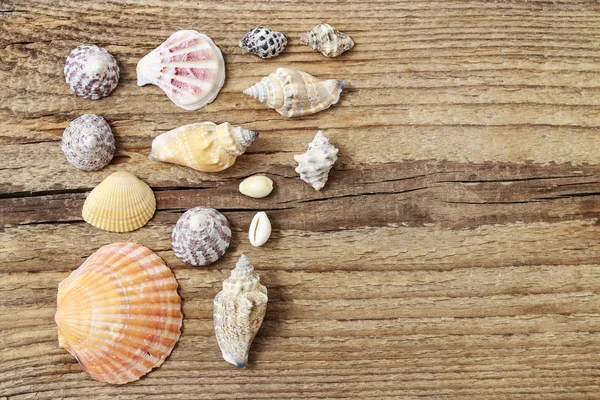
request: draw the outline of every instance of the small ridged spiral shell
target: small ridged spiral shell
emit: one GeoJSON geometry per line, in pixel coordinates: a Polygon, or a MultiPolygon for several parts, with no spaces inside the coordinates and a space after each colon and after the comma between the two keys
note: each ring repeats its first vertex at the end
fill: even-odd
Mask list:
{"type": "Polygon", "coordinates": [[[151,188],[132,174],[125,171],[119,171],[112,174],[94,188],[85,200],[82,211],[82,217],[87,223],[104,230],[114,232],[126,232],[133,231],[145,225],[153,217],[156,207],[156,200],[151,188]]]}
{"type": "Polygon", "coordinates": [[[330,24],[319,24],[300,38],[301,42],[309,46],[314,50],[320,51],[324,55],[328,57],[335,57],[340,55],[354,46],[354,43],[349,36],[335,29],[330,24]]]}
{"type": "Polygon", "coordinates": [[[231,276],[223,282],[223,290],[217,294],[214,300],[214,312],[213,319],[216,337],[224,360],[240,368],[244,368],[247,363],[250,346],[264,319],[268,300],[266,288],[260,284],[260,279],[246,256],[242,255],[236,265],[235,269],[231,272],[231,276]]]}
{"type": "Polygon", "coordinates": [[[79,169],[87,171],[95,171],[103,168],[111,162],[115,152],[115,140],[113,134],[109,125],[101,116],[93,114],[84,114],[71,122],[64,131],[62,136],[61,147],[64,154],[70,164],[79,169]]]}
{"type": "Polygon", "coordinates": [[[228,123],[217,125],[211,122],[203,122],[179,127],[156,137],[152,143],[152,149],[149,159],[186,166],[203,172],[216,172],[221,171],[233,165],[237,157],[245,152],[247,148],[257,137],[259,133],[237,126],[233,126],[228,123]]]}
{"type": "Polygon", "coordinates": [[[70,53],[66,60],[64,68],[64,76],[72,91],[76,96],[88,99],[96,100],[109,95],[118,85],[120,71],[116,60],[106,49],[96,46],[79,46],[70,53]]]}
{"type": "Polygon", "coordinates": [[[59,284],[55,320],[58,327],[59,346],[72,354],[84,370],[95,380],[113,384],[122,384],[134,381],[162,364],[173,349],[180,336],[183,316],[181,312],[181,299],[177,292],[178,285],[171,271],[160,257],[144,246],[133,243],[114,243],[98,249],[78,268],[59,284]]]}
{"type": "Polygon", "coordinates": [[[275,57],[281,53],[285,48],[287,44],[287,39],[282,32],[275,31],[265,27],[256,27],[249,30],[239,42],[240,47],[249,53],[254,54],[264,59],[275,57]]]}
{"type": "Polygon", "coordinates": [[[283,116],[290,117],[313,114],[326,109],[339,101],[340,95],[344,87],[344,81],[334,79],[320,80],[304,72],[286,68],[280,68],[251,87],[242,92],[252,97],[274,109],[283,116]]]}
{"type": "Polygon", "coordinates": [[[215,209],[203,207],[196,207],[185,212],[178,221],[172,233],[172,248],[176,256],[184,262],[196,266],[205,266],[214,262],[224,255],[230,244],[231,238],[231,230],[228,221],[225,216],[215,209]]]}
{"type": "Polygon", "coordinates": [[[323,188],[328,179],[328,174],[337,159],[338,149],[331,145],[326,137],[319,130],[314,139],[308,146],[308,150],[303,154],[293,156],[299,165],[295,170],[299,174],[301,179],[311,185],[314,189],[319,190],[323,188]]]}
{"type": "Polygon", "coordinates": [[[194,30],[183,30],[174,33],[162,44],[139,61],[137,67],[138,86],[153,84],[161,88],[173,103],[186,110],[198,110],[210,103],[216,98],[225,81],[225,66],[223,57],[221,52],[211,38],[194,30]]]}

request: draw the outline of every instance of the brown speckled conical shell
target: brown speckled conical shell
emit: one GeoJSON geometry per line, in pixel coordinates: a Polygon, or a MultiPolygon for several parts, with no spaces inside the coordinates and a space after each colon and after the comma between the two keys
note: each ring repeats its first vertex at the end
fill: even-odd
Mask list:
{"type": "Polygon", "coordinates": [[[109,125],[101,116],[93,114],[84,114],[74,120],[68,125],[63,134],[61,144],[62,150],[70,164],[79,169],[89,171],[95,171],[103,168],[111,162],[115,152],[115,140],[113,134],[109,125]]]}
{"type": "Polygon", "coordinates": [[[211,208],[201,207],[196,207],[185,212],[178,221],[172,233],[172,248],[178,258],[184,262],[196,266],[203,266],[208,265],[214,262],[224,255],[230,244],[231,238],[231,230],[228,221],[225,216],[216,210],[211,208]]]}
{"type": "Polygon", "coordinates": [[[171,352],[179,338],[182,323],[181,300],[177,292],[178,285],[171,271],[160,257],[144,246],[133,243],[114,243],[103,247],[94,253],[77,269],[59,284],[55,319],[58,327],[59,345],[73,355],[84,369],[93,379],[113,384],[122,384],[137,380],[154,368],[160,366],[171,352]]]}
{"type": "Polygon", "coordinates": [[[96,46],[79,46],[72,51],[66,60],[64,68],[64,76],[72,91],[76,96],[88,99],[96,100],[109,95],[118,85],[120,71],[116,60],[106,49],[96,46]]]}

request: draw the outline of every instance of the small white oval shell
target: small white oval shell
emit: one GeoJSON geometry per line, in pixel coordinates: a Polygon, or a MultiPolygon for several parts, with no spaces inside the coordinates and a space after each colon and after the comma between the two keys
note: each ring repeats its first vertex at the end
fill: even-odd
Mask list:
{"type": "Polygon", "coordinates": [[[265,176],[261,175],[256,175],[245,179],[240,183],[239,187],[239,191],[243,194],[250,197],[255,198],[263,198],[267,196],[272,192],[273,188],[273,181],[269,178],[265,176]]]}
{"type": "Polygon", "coordinates": [[[251,244],[255,247],[259,247],[266,243],[269,238],[271,234],[271,224],[269,219],[266,213],[261,211],[256,214],[253,219],[250,225],[249,234],[249,240],[251,244]]]}

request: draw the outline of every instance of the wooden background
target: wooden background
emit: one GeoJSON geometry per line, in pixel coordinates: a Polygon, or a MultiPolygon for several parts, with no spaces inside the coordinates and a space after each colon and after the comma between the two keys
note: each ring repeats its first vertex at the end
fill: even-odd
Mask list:
{"type": "Polygon", "coordinates": [[[106,1],[0,1],[0,399],[110,398],[281,399],[359,398],[396,399],[600,399],[600,3],[593,1],[263,1],[106,1]],[[54,319],[57,284],[100,246],[122,240],[140,242],[157,252],[173,269],[180,284],[185,320],[181,340],[165,364],[138,382],[119,387],[92,381],[68,353],[58,347],[54,319]],[[174,106],[157,87],[136,87],[136,62],[178,29],[196,29],[211,36],[226,56],[227,81],[216,101],[200,111],[186,112],[174,106]],[[269,290],[269,311],[252,349],[248,368],[240,371],[222,360],[212,329],[212,300],[241,252],[247,252],[269,290]],[[181,125],[206,120],[239,124],[262,134],[232,169],[211,175],[148,160],[152,138],[181,125]],[[120,168],[134,173],[155,189],[159,210],[147,226],[130,234],[107,233],[83,223],[80,213],[86,194],[106,176],[120,168]],[[342,78],[347,86],[337,107],[315,115],[288,120],[240,92],[280,66],[294,67],[322,78],[342,78]],[[229,218],[235,235],[225,258],[207,268],[186,267],[170,251],[170,233],[182,211],[200,205],[218,208],[229,218]],[[91,174],[68,165],[60,149],[61,133],[70,121],[85,112],[104,115],[117,137],[118,154],[108,168],[91,174]],[[63,79],[64,59],[75,46],[94,43],[105,47],[120,61],[121,83],[110,97],[95,102],[73,97],[63,79]],[[340,148],[340,157],[323,192],[316,192],[296,177],[293,155],[302,153],[319,128],[340,148]],[[351,35],[357,46],[340,58],[328,59],[299,43],[299,35],[324,21],[351,35]],[[267,61],[243,53],[236,44],[246,30],[258,24],[285,32],[290,42],[283,56],[267,61]],[[275,193],[262,201],[246,198],[236,191],[240,180],[255,173],[265,173],[275,181],[275,193]],[[253,214],[265,209],[275,228],[271,239],[262,249],[251,248],[246,233],[253,214]]]}

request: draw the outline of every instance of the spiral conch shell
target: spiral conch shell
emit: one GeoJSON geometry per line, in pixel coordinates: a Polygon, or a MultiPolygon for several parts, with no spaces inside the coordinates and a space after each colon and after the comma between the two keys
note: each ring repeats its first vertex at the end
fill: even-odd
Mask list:
{"type": "Polygon", "coordinates": [[[180,217],[172,233],[172,248],[176,256],[181,260],[189,264],[196,266],[203,266],[208,265],[214,262],[224,255],[230,244],[231,238],[231,230],[227,218],[217,210],[205,207],[196,207],[187,211],[180,217]]]}
{"type": "Polygon", "coordinates": [[[80,46],[74,49],[69,55],[66,60],[64,68],[64,76],[72,91],[76,96],[94,100],[107,96],[117,87],[119,79],[120,71],[117,62],[113,56],[103,47],[93,46],[80,46]]]}
{"type": "Polygon", "coordinates": [[[98,228],[113,232],[126,232],[133,231],[145,225],[153,217],[156,207],[156,200],[151,188],[132,174],[125,171],[119,171],[112,174],[94,188],[85,200],[82,211],[82,216],[85,221],[98,228]]]}
{"type": "Polygon", "coordinates": [[[237,157],[243,153],[257,137],[259,133],[237,126],[233,126],[228,123],[217,125],[211,122],[203,122],[180,127],[162,134],[155,138],[152,144],[152,151],[148,158],[155,160],[187,166],[200,171],[209,172],[221,171],[233,165],[237,157]]]}
{"type": "Polygon", "coordinates": [[[235,269],[231,272],[231,276],[223,282],[223,290],[217,294],[214,300],[214,324],[216,337],[221,350],[224,360],[240,368],[246,367],[250,346],[264,319],[268,299],[266,288],[260,284],[260,279],[246,256],[242,255],[236,265],[235,269]]]}
{"type": "Polygon", "coordinates": [[[309,46],[314,50],[320,51],[324,55],[328,57],[335,57],[340,55],[354,46],[354,43],[349,36],[335,29],[327,23],[318,25],[301,37],[301,42],[309,46]]]}
{"type": "Polygon", "coordinates": [[[65,130],[62,137],[61,146],[63,152],[69,163],[81,170],[90,171],[100,170],[110,163],[115,153],[115,140],[113,134],[109,125],[101,116],[93,114],[84,114],[71,122],[65,130]]]}
{"type": "Polygon", "coordinates": [[[284,116],[291,117],[312,114],[326,109],[339,101],[340,95],[344,87],[344,81],[334,79],[322,80],[316,78],[307,73],[287,68],[280,68],[251,87],[242,92],[258,100],[262,103],[266,102],[268,106],[284,116]]]}
{"type": "Polygon", "coordinates": [[[122,384],[134,381],[162,364],[173,349],[180,336],[180,330],[182,323],[181,300],[177,292],[178,284],[171,271],[160,257],[144,246],[133,243],[114,243],[103,247],[94,253],[77,269],[59,284],[55,320],[58,327],[59,346],[65,349],[74,356],[81,366],[93,379],[113,384],[122,384]]]}
{"type": "Polygon", "coordinates": [[[337,159],[338,149],[331,145],[328,140],[321,131],[318,131],[314,139],[308,146],[308,150],[303,154],[294,156],[294,158],[299,164],[295,171],[299,173],[301,179],[311,185],[314,189],[319,190],[323,188],[328,179],[328,174],[337,159]]]}
{"type": "Polygon", "coordinates": [[[225,81],[225,66],[222,54],[211,38],[194,30],[183,30],[174,33],[162,44],[139,61],[137,66],[138,86],[153,84],[161,88],[173,103],[186,110],[196,110],[202,108],[213,101],[217,96],[225,81]]]}

